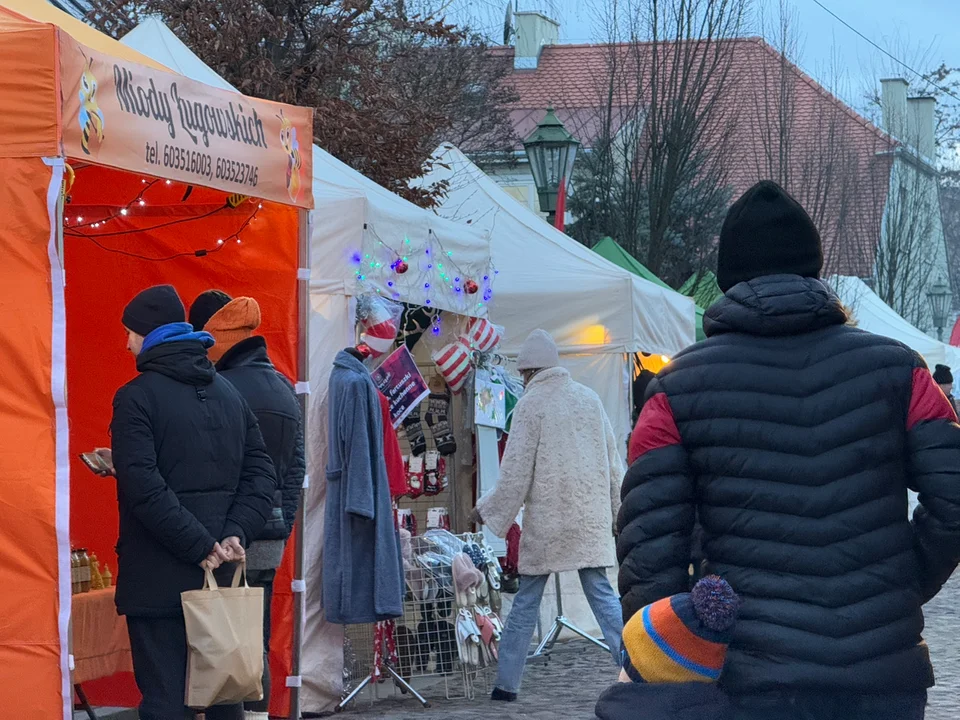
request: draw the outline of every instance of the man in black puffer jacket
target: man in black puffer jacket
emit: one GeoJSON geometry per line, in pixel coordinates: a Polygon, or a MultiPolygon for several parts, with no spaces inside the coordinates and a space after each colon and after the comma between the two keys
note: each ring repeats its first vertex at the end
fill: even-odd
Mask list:
{"type": "MultiPolygon", "coordinates": [[[[185,321],[185,310],[173,287],[161,286],[142,291],[124,310],[123,323],[128,333],[128,348],[136,356],[139,375],[116,393],[111,427],[113,460],[117,479],[120,516],[116,601],[119,614],[127,616],[135,676],[143,697],[139,710],[141,720],[183,719],[187,649],[180,593],[203,587],[205,566],[214,569],[222,562],[241,558],[249,541],[257,537],[270,514],[275,475],[254,415],[235,388],[217,374],[205,351],[214,343],[209,333],[196,333],[185,321]]],[[[240,720],[243,716],[242,704],[207,709],[207,720],[240,720]]]]}
{"type": "Polygon", "coordinates": [[[217,343],[207,352],[218,372],[237,388],[257,417],[267,450],[276,469],[278,484],[274,493],[273,516],[247,551],[247,566],[250,585],[264,589],[264,696],[261,701],[246,703],[247,720],[266,719],[270,703],[270,676],[267,658],[270,643],[272,590],[276,571],[282,560],[285,543],[293,528],[305,474],[304,442],[300,406],[293,385],[276,370],[268,355],[265,337],[253,335],[261,323],[260,307],[255,299],[246,297],[232,298],[218,289],[201,293],[191,306],[190,321],[195,331],[206,330],[217,343]]]}
{"type": "Polygon", "coordinates": [[[623,484],[619,528],[620,587],[625,618],[652,601],[685,591],[695,514],[702,524],[707,571],[724,577],[744,601],[721,681],[742,718],[913,720],[924,717],[926,690],[935,681],[922,633],[922,606],[938,592],[960,561],[960,431],[955,414],[918,354],[897,342],[852,328],[836,296],[817,279],[823,263],[819,235],[805,211],[775,183],[763,182],[746,193],[731,209],[720,236],[718,278],[727,296],[708,311],[704,327],[709,338],[678,355],[652,383],[631,443],[632,465],[623,484]],[[907,488],[918,490],[921,506],[909,522],[907,488]]]}

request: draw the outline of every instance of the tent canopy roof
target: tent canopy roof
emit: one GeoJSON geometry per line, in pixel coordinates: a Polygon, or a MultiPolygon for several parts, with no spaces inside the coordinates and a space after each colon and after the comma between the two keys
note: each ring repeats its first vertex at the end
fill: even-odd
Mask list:
{"type": "Polygon", "coordinates": [[[447,143],[436,150],[433,170],[418,182],[428,185],[447,180],[449,189],[438,213],[454,221],[490,231],[494,265],[510,269],[499,280],[490,313],[493,320],[505,326],[504,352],[514,354],[528,334],[539,327],[551,332],[563,353],[619,353],[645,351],[671,356],[694,341],[694,301],[661,285],[642,279],[605,259],[554,228],[512,198],[456,148],[447,143]]]}
{"type": "Polygon", "coordinates": [[[11,12],[37,22],[52,24],[66,32],[78,42],[96,51],[158,70],[169,70],[159,62],[146,56],[99,31],[84,22],[57,8],[45,0],[0,0],[0,11],[5,11],[8,16],[11,12]]]}
{"type": "Polygon", "coordinates": [[[724,296],[718,284],[716,274],[708,270],[702,273],[693,273],[680,288],[679,292],[693,298],[697,302],[698,306],[705,309],[711,306],[724,296]]]}
{"type": "Polygon", "coordinates": [[[903,343],[923,356],[928,365],[945,364],[954,368],[960,367],[960,349],[942,343],[919,330],[889,307],[868,285],[859,278],[846,276],[835,276],[828,281],[844,305],[851,311],[858,328],[872,333],[889,337],[903,343]]]}
{"type": "MultiPolygon", "coordinates": [[[[617,242],[612,237],[606,236],[592,249],[598,254],[622,268],[644,279],[666,288],[671,288],[629,253],[617,242]]],[[[696,314],[696,337],[698,341],[706,338],[703,329],[703,318],[704,310],[698,305],[695,310],[696,314]]],[[[692,293],[681,291],[682,294],[692,298],[692,293]]]]}

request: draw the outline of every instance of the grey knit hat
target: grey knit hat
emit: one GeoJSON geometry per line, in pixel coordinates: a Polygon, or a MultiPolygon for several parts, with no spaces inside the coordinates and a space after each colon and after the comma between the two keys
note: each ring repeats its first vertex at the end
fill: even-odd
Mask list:
{"type": "Polygon", "coordinates": [[[559,366],[559,355],[557,347],[551,335],[542,329],[537,329],[530,334],[521,347],[518,357],[517,366],[519,371],[554,368],[559,366]]]}

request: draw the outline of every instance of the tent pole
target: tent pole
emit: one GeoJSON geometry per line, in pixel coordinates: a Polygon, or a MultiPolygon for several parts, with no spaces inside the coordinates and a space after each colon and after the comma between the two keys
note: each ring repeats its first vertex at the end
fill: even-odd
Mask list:
{"type": "MultiPolygon", "coordinates": [[[[304,507],[309,474],[306,474],[301,491],[295,526],[293,593],[294,604],[293,613],[293,635],[291,673],[290,720],[301,720],[302,715],[301,700],[302,679],[301,674],[305,611],[304,562],[304,528],[305,520],[304,507]]],[[[300,208],[298,244],[299,264],[297,289],[299,310],[298,335],[298,387],[304,437],[307,437],[309,386],[309,355],[310,287],[309,271],[311,267],[310,248],[310,222],[309,211],[300,208]]]]}

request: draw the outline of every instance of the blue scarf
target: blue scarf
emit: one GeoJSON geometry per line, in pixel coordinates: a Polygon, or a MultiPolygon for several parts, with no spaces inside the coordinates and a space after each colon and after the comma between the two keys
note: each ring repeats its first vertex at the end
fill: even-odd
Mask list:
{"type": "Polygon", "coordinates": [[[199,341],[207,350],[215,344],[214,337],[205,331],[195,332],[191,324],[184,322],[182,323],[172,323],[160,326],[148,334],[144,339],[141,353],[159,345],[172,342],[193,341],[199,341]]]}

